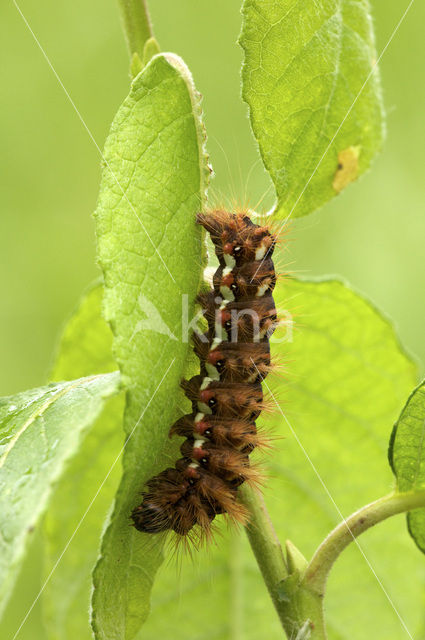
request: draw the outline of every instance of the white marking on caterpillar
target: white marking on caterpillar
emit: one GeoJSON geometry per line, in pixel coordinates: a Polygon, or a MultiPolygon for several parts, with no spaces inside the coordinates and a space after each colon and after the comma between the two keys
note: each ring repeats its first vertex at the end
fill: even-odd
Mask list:
{"type": "Polygon", "coordinates": [[[187,466],[195,469],[198,468],[200,466],[197,462],[192,462],[187,466]]]}
{"type": "Polygon", "coordinates": [[[234,257],[230,254],[224,253],[223,256],[224,256],[224,260],[226,264],[226,266],[230,268],[231,269],[236,266],[236,261],[234,257]]]}
{"type": "Polygon", "coordinates": [[[198,410],[204,413],[204,414],[208,414],[210,415],[212,414],[212,410],[204,403],[200,401],[198,401],[197,404],[198,410]]]}
{"type": "Polygon", "coordinates": [[[255,253],[255,260],[260,261],[258,260],[262,260],[266,252],[266,248],[264,245],[264,243],[262,243],[259,248],[258,247],[255,253]]]}
{"type": "Polygon", "coordinates": [[[213,286],[213,277],[215,273],[216,269],[216,268],[212,266],[209,266],[204,269],[204,280],[211,286],[213,286]]]}
{"type": "Polygon", "coordinates": [[[197,423],[203,420],[204,414],[200,412],[198,413],[197,413],[194,419],[194,423],[197,423]]]}
{"type": "Polygon", "coordinates": [[[210,350],[210,352],[216,349],[223,341],[223,340],[219,338],[217,337],[218,336],[214,337],[210,350]]]}
{"type": "Polygon", "coordinates": [[[202,382],[200,388],[201,391],[206,389],[212,381],[213,380],[209,377],[205,377],[202,382]]]}
{"type": "Polygon", "coordinates": [[[196,439],[193,445],[193,449],[200,448],[202,448],[203,443],[206,442],[206,439],[201,437],[197,439],[196,439]]]}
{"type": "Polygon", "coordinates": [[[228,287],[224,285],[223,285],[221,286],[220,287],[220,291],[223,296],[226,300],[230,302],[235,300],[235,297],[231,289],[228,287]]]}
{"type": "Polygon", "coordinates": [[[219,380],[220,379],[220,375],[217,369],[210,363],[206,362],[205,365],[205,367],[210,377],[215,380],[219,380]]]}
{"type": "Polygon", "coordinates": [[[257,288],[256,297],[262,297],[267,291],[269,287],[269,283],[268,283],[261,285],[257,288]]]}

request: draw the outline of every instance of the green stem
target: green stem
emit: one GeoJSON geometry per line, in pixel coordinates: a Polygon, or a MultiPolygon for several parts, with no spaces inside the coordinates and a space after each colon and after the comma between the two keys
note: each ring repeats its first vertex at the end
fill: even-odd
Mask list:
{"type": "Polygon", "coordinates": [[[304,574],[302,586],[317,594],[320,598],[324,597],[327,578],[335,561],[342,551],[361,534],[378,523],[392,516],[403,512],[407,512],[425,506],[425,490],[417,492],[395,493],[383,497],[363,507],[337,526],[326,538],[316,551],[304,574]]]}
{"type": "Polygon", "coordinates": [[[285,561],[282,550],[261,495],[244,485],[240,490],[241,499],[250,512],[250,520],[246,528],[250,544],[277,612],[288,638],[301,637],[310,637],[315,640],[326,640],[323,604],[327,578],[335,561],[343,550],[361,534],[376,524],[394,515],[425,507],[425,490],[415,492],[393,493],[365,506],[338,525],[327,537],[319,547],[308,565],[300,553],[287,541],[288,565],[285,561]]]}
{"type": "Polygon", "coordinates": [[[239,489],[242,501],[248,509],[250,514],[250,520],[246,528],[246,532],[264,580],[280,619],[285,627],[286,613],[279,596],[278,584],[288,576],[288,572],[281,546],[274,529],[261,494],[244,485],[239,489]]]}
{"type": "Polygon", "coordinates": [[[144,48],[146,41],[153,37],[152,29],[149,14],[145,0],[119,0],[124,30],[131,60],[135,53],[143,61],[144,48]]]}

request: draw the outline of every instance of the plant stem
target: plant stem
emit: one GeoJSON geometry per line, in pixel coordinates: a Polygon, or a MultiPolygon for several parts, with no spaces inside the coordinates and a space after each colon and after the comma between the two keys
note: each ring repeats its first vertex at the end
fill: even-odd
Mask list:
{"type": "MultiPolygon", "coordinates": [[[[242,501],[248,509],[250,514],[250,520],[246,528],[247,535],[263,577],[284,630],[289,639],[309,637],[314,628],[314,640],[326,640],[326,633],[324,628],[322,599],[307,589],[300,589],[299,584],[301,579],[300,571],[295,569],[290,576],[279,540],[274,529],[261,494],[244,485],[240,489],[240,494],[242,501]]],[[[294,548],[292,544],[292,558],[294,558],[294,548]]]]}
{"type": "Polygon", "coordinates": [[[425,506],[425,490],[416,492],[394,493],[383,497],[363,507],[337,526],[326,538],[316,551],[306,570],[302,582],[302,586],[316,593],[320,598],[324,597],[327,578],[335,561],[342,551],[361,534],[376,524],[394,515],[425,506]]]}
{"type": "Polygon", "coordinates": [[[243,502],[250,512],[250,520],[246,528],[246,532],[264,580],[282,624],[286,623],[285,614],[278,592],[278,584],[288,576],[288,572],[281,546],[274,529],[261,494],[244,485],[239,491],[243,502]]]}
{"type": "Polygon", "coordinates": [[[280,544],[260,493],[254,491],[244,485],[240,490],[241,499],[250,512],[250,520],[246,528],[250,544],[277,612],[288,638],[295,638],[299,632],[304,637],[303,628],[313,640],[326,640],[323,603],[327,578],[336,559],[345,548],[366,530],[392,516],[419,508],[425,507],[425,491],[399,493],[395,492],[361,508],[341,523],[332,531],[318,548],[309,564],[305,567],[301,553],[292,551],[294,545],[289,544],[292,560],[289,566],[295,563],[299,566],[288,569],[280,544]],[[301,559],[297,560],[298,554],[301,559]]]}
{"type": "Polygon", "coordinates": [[[130,61],[136,53],[141,61],[143,60],[144,48],[146,41],[153,37],[149,14],[145,0],[119,0],[123,25],[130,56],[130,61]]]}

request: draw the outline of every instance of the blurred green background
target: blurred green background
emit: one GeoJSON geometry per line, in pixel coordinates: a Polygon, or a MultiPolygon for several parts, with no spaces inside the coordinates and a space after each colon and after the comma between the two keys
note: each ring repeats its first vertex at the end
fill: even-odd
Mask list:
{"type": "MultiPolygon", "coordinates": [[[[0,116],[2,151],[0,159],[2,206],[0,221],[1,306],[0,321],[0,394],[7,395],[45,382],[59,333],[85,286],[99,274],[95,264],[94,227],[91,215],[96,202],[100,173],[100,155],[12,1],[0,5],[0,78],[2,89],[0,116]]],[[[424,74],[425,42],[423,35],[425,4],[416,2],[383,57],[381,70],[389,124],[386,146],[369,173],[321,211],[292,224],[288,257],[291,270],[304,275],[339,274],[368,296],[395,321],[402,343],[423,363],[425,359],[425,310],[423,249],[425,240],[425,181],[424,74]]],[[[240,98],[240,68],[242,53],[236,42],[241,25],[239,0],[152,0],[150,8],[156,36],[162,49],[176,52],[185,59],[203,96],[204,117],[209,138],[208,147],[216,175],[211,192],[218,200],[221,194],[255,205],[266,193],[261,206],[270,206],[273,197],[250,131],[246,108],[240,98]]],[[[69,2],[20,0],[18,4],[97,143],[101,148],[114,114],[127,92],[129,82],[127,53],[120,25],[118,7],[114,0],[76,0],[69,2]]],[[[37,588],[37,559],[26,567],[18,585],[17,596],[8,610],[1,637],[11,639],[37,588]]],[[[385,46],[408,1],[374,0],[373,5],[379,52],[385,46]]],[[[19,635],[20,640],[43,638],[38,605],[19,635]]]]}

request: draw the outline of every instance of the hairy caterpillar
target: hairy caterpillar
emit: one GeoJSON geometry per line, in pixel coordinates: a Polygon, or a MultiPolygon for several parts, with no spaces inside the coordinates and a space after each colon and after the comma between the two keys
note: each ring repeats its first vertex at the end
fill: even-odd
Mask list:
{"type": "Polygon", "coordinates": [[[208,324],[207,332],[193,335],[194,350],[200,361],[200,374],[181,384],[185,394],[192,403],[192,413],[181,417],[170,429],[170,436],[177,435],[185,438],[180,450],[182,455],[173,468],[168,468],[147,482],[142,501],[132,512],[133,525],[140,531],[151,533],[172,530],[181,536],[209,536],[212,522],[216,515],[225,513],[233,521],[245,523],[248,515],[237,497],[237,489],[243,482],[258,483],[258,471],[250,465],[249,454],[265,440],[258,434],[255,422],[264,406],[261,382],[271,369],[269,337],[278,323],[272,294],[276,281],[276,276],[272,256],[276,240],[267,227],[255,225],[245,213],[231,213],[219,210],[208,214],[198,214],[197,220],[210,234],[220,264],[213,277],[213,291],[197,296],[208,324]]]}

